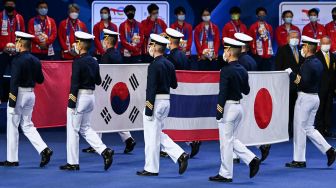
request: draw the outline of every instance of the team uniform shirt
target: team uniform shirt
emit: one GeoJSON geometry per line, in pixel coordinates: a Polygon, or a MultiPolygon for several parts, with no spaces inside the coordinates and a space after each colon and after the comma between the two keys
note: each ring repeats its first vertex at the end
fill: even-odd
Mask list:
{"type": "Polygon", "coordinates": [[[248,30],[245,24],[239,20],[238,21],[234,21],[232,20],[225,24],[222,30],[222,38],[226,37],[231,38],[235,38],[234,35],[236,33],[241,33],[248,34],[248,30]]]}
{"type": "Polygon", "coordinates": [[[147,17],[146,19],[141,22],[141,28],[143,31],[143,37],[144,41],[142,47],[142,54],[148,54],[148,47],[150,40],[150,34],[159,34],[164,33],[167,27],[166,23],[161,19],[159,19],[159,18],[154,21],[151,20],[150,17],[147,17]]]}
{"type": "Polygon", "coordinates": [[[223,118],[224,108],[226,101],[230,100],[234,101],[238,101],[243,98],[242,97],[242,93],[246,95],[250,92],[250,87],[248,81],[248,74],[246,70],[243,66],[240,65],[238,61],[234,61],[223,67],[220,72],[220,78],[219,91],[217,108],[217,112],[216,119],[219,120],[223,118]]]}
{"type": "Polygon", "coordinates": [[[36,37],[32,39],[32,53],[41,54],[47,54],[51,56],[55,54],[54,49],[52,43],[56,40],[57,34],[57,27],[55,22],[54,19],[47,16],[43,21],[40,17],[41,16],[37,16],[35,17],[30,19],[28,25],[28,32],[36,37]],[[43,43],[44,41],[47,45],[47,49],[41,49],[39,45],[39,44],[43,43]],[[47,40],[45,40],[45,35],[47,38],[47,40]]]}
{"type": "Polygon", "coordinates": [[[325,29],[328,36],[330,37],[331,41],[331,47],[330,51],[333,53],[336,53],[336,21],[333,21],[329,22],[329,23],[325,25],[325,29]]]}
{"type": "Polygon", "coordinates": [[[183,25],[178,24],[177,20],[175,23],[171,24],[170,28],[174,29],[178,31],[184,35],[184,36],[180,41],[180,48],[181,50],[186,49],[184,50],[187,56],[190,56],[191,54],[192,39],[193,35],[192,25],[186,22],[183,22],[183,25]]]}
{"type": "Polygon", "coordinates": [[[11,107],[15,108],[18,94],[18,89],[19,87],[24,88],[34,88],[36,83],[40,83],[39,84],[43,83],[44,79],[44,78],[40,61],[34,56],[30,54],[31,53],[27,51],[25,52],[21,52],[17,55],[14,58],[12,62],[11,73],[10,89],[9,98],[9,107],[11,107]]]}
{"type": "Polygon", "coordinates": [[[103,55],[101,59],[100,65],[101,64],[123,64],[123,59],[121,55],[120,51],[114,48],[111,48],[107,49],[105,53],[103,55]]]}
{"type": "Polygon", "coordinates": [[[287,43],[287,38],[289,31],[294,30],[298,32],[300,36],[300,29],[296,26],[292,24],[291,24],[289,28],[287,28],[285,24],[283,24],[279,26],[276,29],[275,34],[275,38],[277,43],[279,47],[281,47],[287,44],[288,42],[287,43]]]}
{"type": "Polygon", "coordinates": [[[326,35],[326,31],[323,25],[318,23],[314,23],[316,24],[310,22],[306,25],[305,25],[303,29],[302,34],[303,35],[310,37],[314,39],[320,39],[324,36],[326,35]]]}
{"type": "Polygon", "coordinates": [[[135,20],[131,21],[127,20],[122,23],[121,24],[119,29],[121,45],[122,45],[121,50],[121,52],[125,57],[138,56],[142,54],[142,47],[144,44],[144,38],[143,32],[141,26],[141,24],[135,20]]]}
{"type": "Polygon", "coordinates": [[[181,49],[176,48],[172,50],[171,50],[168,56],[167,57],[168,60],[174,64],[176,70],[189,70],[190,68],[190,63],[185,53],[180,50],[181,49]]]}
{"type": "Polygon", "coordinates": [[[238,59],[239,63],[248,71],[257,71],[257,64],[255,60],[249,55],[248,54],[247,52],[242,52],[244,53],[241,53],[238,59]]]}
{"type": "Polygon", "coordinates": [[[208,28],[204,26],[206,25],[202,22],[195,27],[194,36],[194,40],[196,47],[197,53],[199,57],[202,56],[203,52],[203,50],[208,49],[213,49],[216,56],[217,54],[218,56],[218,52],[220,44],[220,35],[219,31],[218,26],[211,22],[210,23],[208,28]]]}
{"type": "Polygon", "coordinates": [[[88,31],[86,26],[84,22],[83,22],[78,19],[75,20],[75,22],[72,22],[70,18],[67,18],[60,23],[58,30],[58,34],[60,45],[62,49],[62,58],[67,59],[74,59],[75,57],[70,54],[70,51],[72,47],[72,44],[76,42],[74,33],[77,31],[81,31],[86,32],[88,31]]]}
{"type": "Polygon", "coordinates": [[[298,90],[303,92],[306,93],[314,94],[319,92],[321,78],[323,70],[323,65],[319,59],[314,55],[311,56],[306,58],[304,63],[302,64],[298,74],[293,72],[290,75],[291,82],[293,82],[298,85],[298,90]]]}
{"type": "Polygon", "coordinates": [[[91,56],[88,54],[82,54],[81,56],[75,59],[72,65],[71,85],[68,103],[68,107],[72,109],[76,107],[78,93],[79,89],[94,90],[95,90],[95,85],[99,85],[101,84],[101,80],[98,62],[91,56]]]}
{"type": "MultiPolygon", "coordinates": [[[[103,29],[108,29],[115,32],[118,32],[117,24],[116,26],[114,23],[110,22],[106,26],[103,20],[101,20],[101,21],[94,25],[93,31],[93,35],[95,36],[94,42],[96,49],[95,54],[100,55],[104,54],[105,52],[105,51],[102,45],[103,43],[104,38],[104,34],[103,29]]],[[[118,42],[117,42],[115,47],[117,48],[118,46],[118,42]]]]}
{"type": "Polygon", "coordinates": [[[0,51],[3,51],[7,44],[8,43],[13,43],[15,44],[16,37],[15,35],[15,31],[25,31],[25,25],[23,17],[15,11],[13,11],[13,15],[9,17],[4,9],[1,13],[0,11],[0,25],[1,29],[0,38],[0,51]]]}
{"type": "Polygon", "coordinates": [[[163,56],[157,56],[159,57],[155,57],[153,62],[148,66],[147,84],[146,93],[146,102],[145,115],[148,116],[152,116],[153,114],[155,100],[155,96],[158,94],[170,94],[170,88],[174,88],[173,89],[177,88],[177,82],[175,70],[174,65],[168,60],[163,56]]]}
{"type": "Polygon", "coordinates": [[[265,22],[260,22],[258,21],[251,25],[251,26],[249,30],[250,35],[253,39],[250,44],[251,50],[252,53],[261,57],[262,58],[270,58],[273,54],[272,42],[273,34],[273,29],[271,25],[265,22]]]}

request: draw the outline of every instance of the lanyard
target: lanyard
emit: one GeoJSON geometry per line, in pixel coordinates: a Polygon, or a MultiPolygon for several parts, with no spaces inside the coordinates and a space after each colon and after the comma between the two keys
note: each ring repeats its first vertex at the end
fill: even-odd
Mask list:
{"type": "Polygon", "coordinates": [[[317,23],[315,28],[314,26],[311,22],[310,24],[313,31],[314,37],[315,38],[317,38],[317,31],[318,33],[317,28],[317,23]]]}
{"type": "Polygon", "coordinates": [[[240,23],[237,28],[233,21],[231,21],[231,25],[232,24],[234,28],[236,33],[240,33],[240,23]]]}

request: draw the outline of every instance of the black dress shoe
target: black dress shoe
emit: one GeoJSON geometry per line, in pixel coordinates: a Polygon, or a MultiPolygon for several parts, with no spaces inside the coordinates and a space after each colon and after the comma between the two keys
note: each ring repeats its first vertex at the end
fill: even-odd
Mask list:
{"type": "Polygon", "coordinates": [[[90,146],[90,147],[83,149],[82,148],[82,152],[87,153],[96,153],[96,150],[90,146]]]}
{"type": "Polygon", "coordinates": [[[0,162],[0,166],[9,167],[14,167],[19,166],[19,162],[15,162],[3,161],[4,162],[0,162]]]}
{"type": "Polygon", "coordinates": [[[326,153],[327,157],[328,160],[327,165],[330,166],[335,162],[336,154],[335,150],[332,146],[326,153]]]}
{"type": "Polygon", "coordinates": [[[209,176],[209,181],[224,182],[232,182],[232,179],[226,178],[218,174],[218,175],[210,177],[209,176]]]}
{"type": "Polygon", "coordinates": [[[166,158],[170,157],[169,156],[166,152],[162,151],[160,151],[160,157],[166,158]]]}
{"type": "Polygon", "coordinates": [[[60,166],[60,170],[66,170],[71,171],[80,170],[80,168],[78,164],[72,165],[67,163],[66,165],[60,166]]]}
{"type": "Polygon", "coordinates": [[[138,171],[136,174],[140,176],[157,176],[160,174],[158,173],[152,173],[145,170],[141,171],[138,171]]]}
{"type": "Polygon", "coordinates": [[[131,137],[129,138],[125,141],[125,145],[126,144],[124,151],[125,154],[132,152],[136,144],[135,140],[131,137]]]}
{"type": "Polygon", "coordinates": [[[48,164],[53,153],[53,151],[49,148],[45,148],[41,153],[41,158],[40,167],[43,167],[48,164]]]}
{"type": "Polygon", "coordinates": [[[262,161],[263,161],[268,157],[271,146],[272,145],[269,144],[265,145],[261,145],[259,148],[261,152],[261,157],[262,155],[261,160],[262,161]]]}
{"type": "Polygon", "coordinates": [[[109,148],[107,148],[102,152],[101,156],[102,155],[104,159],[104,170],[108,170],[112,164],[113,160],[114,151],[109,148]]]}
{"type": "Polygon", "coordinates": [[[188,166],[188,164],[189,154],[185,153],[184,153],[178,158],[179,170],[179,174],[183,174],[186,170],[188,166]]]}
{"type": "Polygon", "coordinates": [[[259,158],[255,157],[249,164],[250,172],[250,178],[252,178],[258,173],[260,165],[261,162],[259,158]]]}
{"type": "Polygon", "coordinates": [[[301,162],[293,161],[289,163],[286,163],[285,165],[286,167],[295,168],[306,168],[306,162],[301,162]]]}
{"type": "Polygon", "coordinates": [[[233,163],[238,164],[240,163],[240,159],[238,158],[234,158],[233,161],[233,163]]]}
{"type": "Polygon", "coordinates": [[[190,144],[191,148],[191,151],[190,158],[192,158],[198,154],[200,148],[201,142],[199,141],[194,141],[190,144]]]}

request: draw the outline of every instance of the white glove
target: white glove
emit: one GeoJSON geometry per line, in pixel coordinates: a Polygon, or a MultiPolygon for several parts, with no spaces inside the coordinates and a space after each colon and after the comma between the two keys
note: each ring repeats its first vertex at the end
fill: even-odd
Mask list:
{"type": "Polygon", "coordinates": [[[153,116],[147,116],[145,115],[146,120],[151,121],[153,121],[153,116]]]}
{"type": "Polygon", "coordinates": [[[292,72],[292,69],[291,68],[288,68],[284,70],[289,74],[293,73],[292,72]]]}
{"type": "Polygon", "coordinates": [[[7,110],[8,113],[11,114],[15,114],[15,108],[11,107],[8,107],[7,110]]]}
{"type": "Polygon", "coordinates": [[[217,120],[217,123],[221,123],[223,120],[223,118],[219,119],[221,120],[217,120]]]}

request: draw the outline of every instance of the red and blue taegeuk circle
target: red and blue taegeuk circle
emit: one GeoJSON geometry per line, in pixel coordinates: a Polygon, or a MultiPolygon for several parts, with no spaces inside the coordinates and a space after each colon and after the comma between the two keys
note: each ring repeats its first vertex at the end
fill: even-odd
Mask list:
{"type": "Polygon", "coordinates": [[[117,82],[113,87],[111,91],[110,98],[111,105],[114,112],[119,115],[123,114],[127,109],[129,105],[130,101],[130,94],[127,85],[123,82],[117,82]]]}

